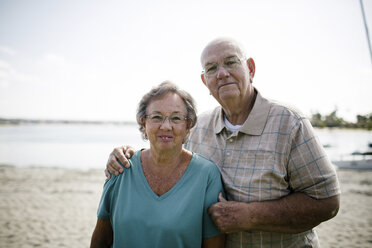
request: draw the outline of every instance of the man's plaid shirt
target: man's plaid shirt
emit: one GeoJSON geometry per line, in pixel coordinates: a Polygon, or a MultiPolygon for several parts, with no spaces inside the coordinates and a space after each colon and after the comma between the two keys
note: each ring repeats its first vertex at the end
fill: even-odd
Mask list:
{"type": "MultiPolygon", "coordinates": [[[[221,172],[228,200],[247,202],[264,201],[278,199],[293,192],[302,192],[316,199],[327,198],[341,193],[335,170],[327,157],[323,148],[315,134],[310,122],[297,111],[266,99],[258,92],[254,106],[248,118],[239,131],[231,132],[225,127],[222,107],[217,107],[212,111],[200,115],[197,124],[192,131],[188,142],[185,148],[200,154],[216,163],[221,172]]],[[[226,247],[319,247],[318,237],[313,229],[299,234],[287,234],[257,231],[248,231],[228,234],[226,247]]]]}

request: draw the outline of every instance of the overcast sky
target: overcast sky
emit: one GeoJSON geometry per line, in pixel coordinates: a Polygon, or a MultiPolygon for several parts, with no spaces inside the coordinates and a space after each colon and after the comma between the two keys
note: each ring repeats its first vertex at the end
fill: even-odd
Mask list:
{"type": "MultiPolygon", "coordinates": [[[[199,113],[218,105],[200,79],[200,54],[205,45],[214,38],[223,36],[232,37],[244,44],[248,53],[256,62],[256,72],[254,84],[263,96],[293,105],[309,116],[316,111],[326,115],[337,108],[339,115],[350,121],[358,114],[372,114],[372,65],[359,0],[208,0],[204,1],[198,0],[141,0],[131,1],[91,0],[87,1],[73,0],[60,1],[46,0],[0,0],[0,117],[11,118],[30,118],[134,121],[136,108],[141,96],[155,85],[165,80],[171,80],[194,96],[199,113]]],[[[369,32],[372,33],[372,0],[363,0],[369,32]]]]}

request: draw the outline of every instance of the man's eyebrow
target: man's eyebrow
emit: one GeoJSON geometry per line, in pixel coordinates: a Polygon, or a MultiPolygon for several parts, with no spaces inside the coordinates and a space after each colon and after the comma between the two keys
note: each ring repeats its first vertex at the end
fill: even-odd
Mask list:
{"type": "Polygon", "coordinates": [[[204,66],[204,67],[212,64],[216,64],[216,62],[207,62],[204,66]]]}
{"type": "Polygon", "coordinates": [[[236,58],[240,58],[236,55],[230,55],[232,56],[225,57],[224,60],[227,59],[236,58]]]}
{"type": "MultiPolygon", "coordinates": [[[[230,55],[232,56],[228,56],[224,58],[222,59],[224,60],[234,58],[240,58],[236,55],[230,55]]],[[[216,62],[208,62],[203,66],[206,66],[212,64],[216,64],[216,62]]]]}

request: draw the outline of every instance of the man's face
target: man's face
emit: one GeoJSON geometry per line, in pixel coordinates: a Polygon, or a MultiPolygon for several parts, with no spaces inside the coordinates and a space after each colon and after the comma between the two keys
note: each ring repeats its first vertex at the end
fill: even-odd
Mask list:
{"type": "Polygon", "coordinates": [[[243,56],[238,46],[229,42],[220,42],[220,43],[209,45],[204,51],[202,57],[202,65],[205,72],[202,75],[202,79],[204,83],[218,102],[222,105],[225,102],[231,100],[239,100],[245,101],[248,96],[247,91],[250,84],[250,76],[247,61],[243,56]]]}

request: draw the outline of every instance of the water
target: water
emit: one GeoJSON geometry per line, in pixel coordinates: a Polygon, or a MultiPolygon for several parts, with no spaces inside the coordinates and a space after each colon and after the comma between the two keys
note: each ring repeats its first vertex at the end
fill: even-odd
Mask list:
{"type": "Polygon", "coordinates": [[[130,144],[137,148],[148,147],[148,143],[142,140],[140,133],[136,125],[62,125],[30,125],[8,126],[0,126],[0,164],[7,164],[24,167],[25,166],[51,166],[69,168],[89,169],[90,168],[105,168],[108,156],[114,147],[120,146],[126,144],[130,144]]]}
{"type": "Polygon", "coordinates": [[[368,150],[368,144],[372,142],[372,131],[363,130],[357,129],[315,129],[316,132],[327,153],[328,157],[333,161],[336,160],[355,159],[359,159],[351,157],[351,153],[358,151],[360,152],[364,152],[368,150]]]}
{"type": "MultiPolygon", "coordinates": [[[[32,125],[0,126],[0,164],[8,164],[22,167],[29,166],[39,166],[87,169],[94,168],[99,168],[104,169],[109,155],[113,148],[119,146],[129,144],[137,148],[149,147],[148,141],[143,141],[136,125],[66,125],[62,124],[58,125],[50,125],[32,125]]],[[[369,142],[372,142],[372,132],[363,130],[343,130],[315,129],[323,145],[327,146],[326,151],[331,160],[338,160],[357,150],[362,151],[366,150],[369,142]]]]}

